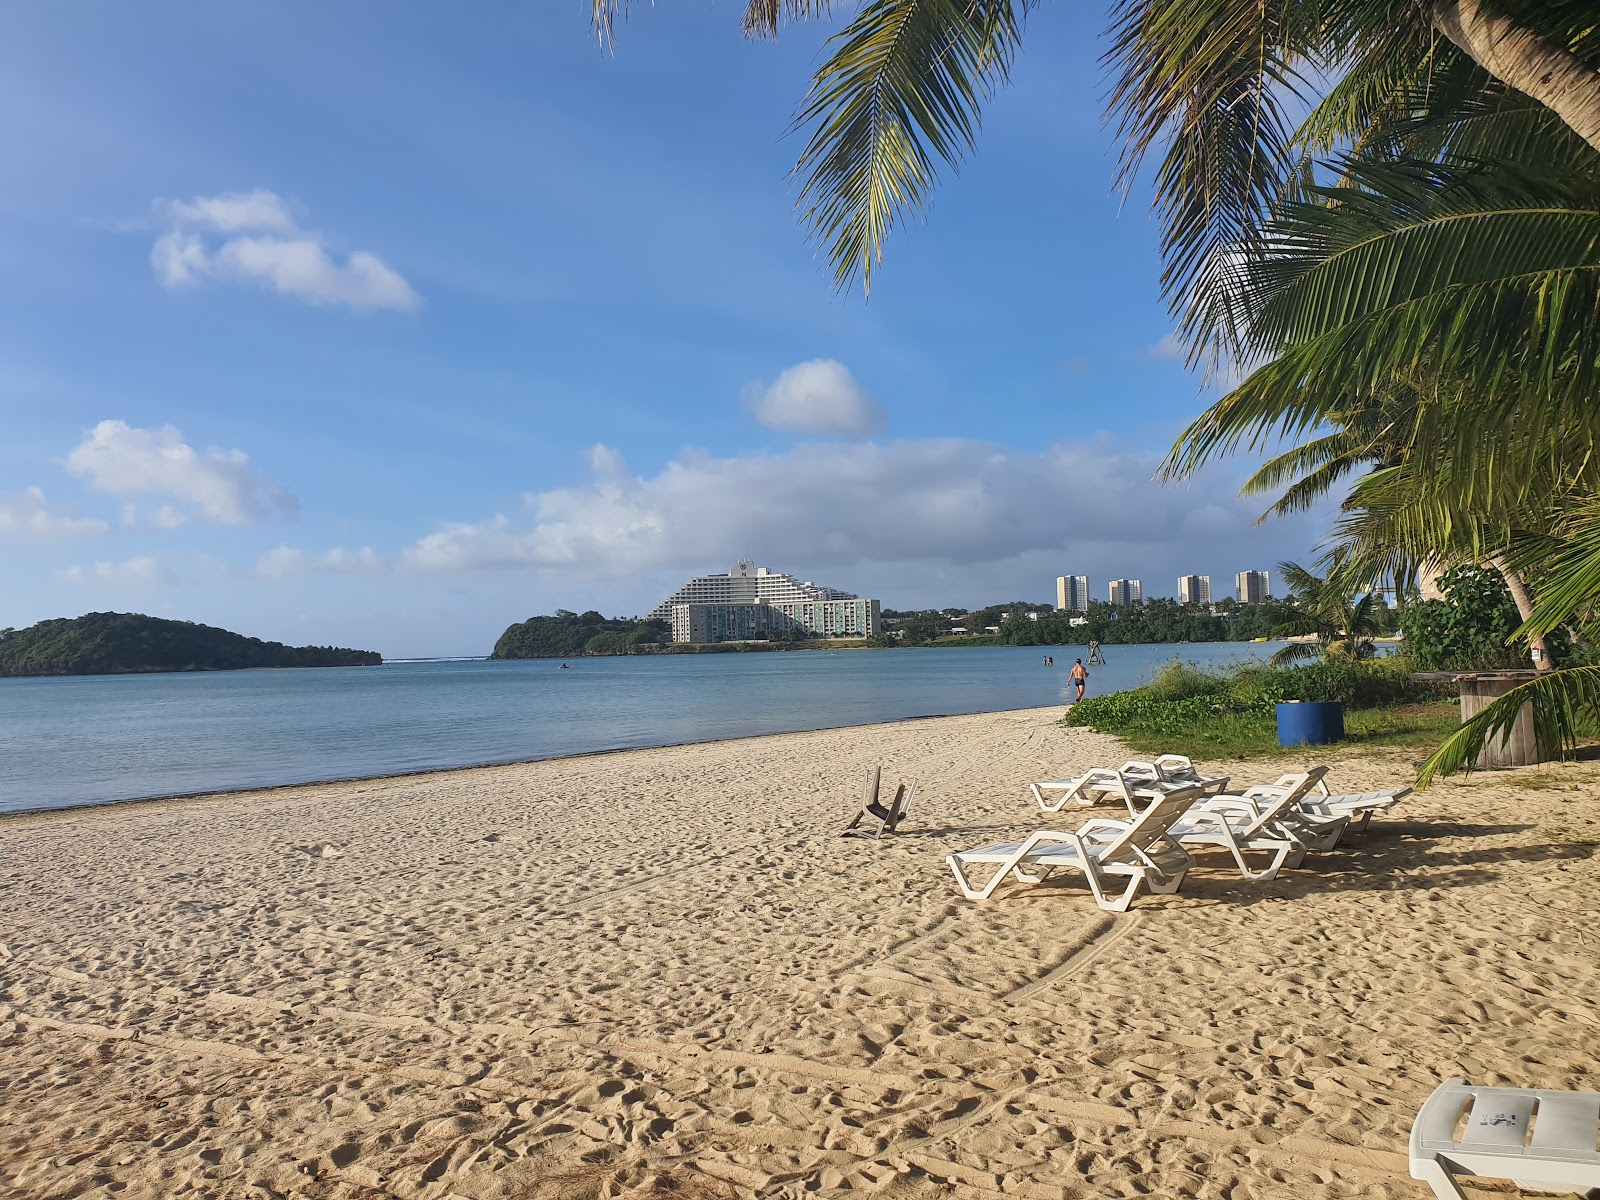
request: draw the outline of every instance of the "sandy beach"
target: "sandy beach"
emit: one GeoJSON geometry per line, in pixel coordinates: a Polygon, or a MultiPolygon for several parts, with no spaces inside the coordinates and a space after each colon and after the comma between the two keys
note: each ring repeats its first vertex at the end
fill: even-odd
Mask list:
{"type": "MultiPolygon", "coordinates": [[[[794,1197],[818,1195],[1069,1197],[1422,1197],[1404,1157],[1411,1116],[1440,1079],[1593,1090],[1600,1051],[1600,763],[1550,764],[1442,783],[1375,821],[1371,833],[1268,883],[1243,882],[1225,854],[1203,852],[1179,895],[1141,897],[1125,916],[1100,912],[1079,879],[1002,890],[987,904],[960,899],[942,856],[1042,825],[1026,783],[1129,757],[1115,739],[1060,726],[1055,708],[881,725],[398,778],[0,819],[0,1193],[8,1197],[794,1197]],[[840,840],[869,765],[919,785],[909,818],[892,841],[840,840]]],[[[1409,782],[1414,753],[1334,751],[1330,781],[1345,791],[1409,782]]],[[[1240,784],[1272,779],[1296,763],[1216,763],[1240,784]]],[[[1072,829],[1084,811],[1049,820],[1072,829]]]]}

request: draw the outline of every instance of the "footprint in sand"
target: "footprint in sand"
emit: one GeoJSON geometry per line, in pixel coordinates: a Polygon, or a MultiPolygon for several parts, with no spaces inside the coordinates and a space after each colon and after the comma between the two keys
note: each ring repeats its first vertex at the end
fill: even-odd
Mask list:
{"type": "Polygon", "coordinates": [[[343,857],[346,851],[334,843],[322,842],[303,845],[296,845],[294,849],[306,853],[312,857],[327,859],[343,857]]]}

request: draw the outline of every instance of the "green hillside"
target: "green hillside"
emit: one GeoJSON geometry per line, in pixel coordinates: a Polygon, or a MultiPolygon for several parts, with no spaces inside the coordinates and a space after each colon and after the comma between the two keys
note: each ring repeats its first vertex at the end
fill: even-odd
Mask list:
{"type": "Polygon", "coordinates": [[[93,613],[76,618],[47,620],[22,630],[0,630],[0,677],[226,670],[265,667],[313,667],[381,664],[383,658],[375,652],[329,647],[291,647],[195,623],[157,618],[139,614],[93,613]]]}

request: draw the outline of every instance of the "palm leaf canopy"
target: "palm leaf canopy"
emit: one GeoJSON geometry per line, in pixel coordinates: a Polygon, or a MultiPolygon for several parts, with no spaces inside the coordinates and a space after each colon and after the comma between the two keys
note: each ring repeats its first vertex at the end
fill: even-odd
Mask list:
{"type": "Polygon", "coordinates": [[[941,161],[954,166],[974,148],[983,100],[1006,80],[1020,40],[1021,20],[1037,0],[870,0],[828,45],[830,52],[795,120],[812,131],[796,168],[804,177],[799,205],[816,238],[822,242],[841,288],[858,279],[867,292],[889,231],[908,215],[924,216],[941,161]]]}
{"type": "Polygon", "coordinates": [[[1436,382],[1483,398],[1468,420],[1452,427],[1469,440],[1505,422],[1512,411],[1542,404],[1545,421],[1592,415],[1600,372],[1600,170],[1600,155],[1592,155],[1586,171],[1555,176],[1504,161],[1441,164],[1344,162],[1347,186],[1314,188],[1314,199],[1288,202],[1242,270],[1245,306],[1256,314],[1248,334],[1250,352],[1270,360],[1184,431],[1163,467],[1169,477],[1186,475],[1212,457],[1280,435],[1302,435],[1358,401],[1370,403],[1397,378],[1436,382]]]}

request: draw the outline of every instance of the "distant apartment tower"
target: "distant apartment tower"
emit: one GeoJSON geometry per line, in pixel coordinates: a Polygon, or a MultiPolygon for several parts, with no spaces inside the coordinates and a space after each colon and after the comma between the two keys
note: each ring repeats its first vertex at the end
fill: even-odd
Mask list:
{"type": "Polygon", "coordinates": [[[1111,604],[1117,606],[1125,606],[1140,602],[1142,598],[1142,585],[1140,580],[1134,579],[1117,579],[1110,582],[1108,594],[1108,598],[1111,604]]]}
{"type": "Polygon", "coordinates": [[[1269,572],[1248,570],[1236,574],[1236,598],[1240,604],[1255,604],[1271,599],[1269,572]]]}
{"type": "Polygon", "coordinates": [[[1178,601],[1183,604],[1209,604],[1211,600],[1211,581],[1209,575],[1198,575],[1192,574],[1178,577],[1178,601]]]}
{"type": "Polygon", "coordinates": [[[1089,601],[1089,581],[1086,575],[1058,577],[1056,582],[1057,600],[1057,610],[1080,613],[1087,612],[1089,601]]]}

